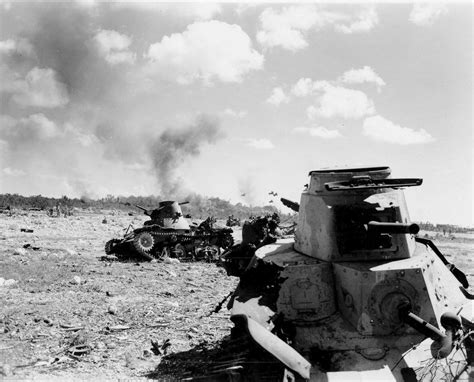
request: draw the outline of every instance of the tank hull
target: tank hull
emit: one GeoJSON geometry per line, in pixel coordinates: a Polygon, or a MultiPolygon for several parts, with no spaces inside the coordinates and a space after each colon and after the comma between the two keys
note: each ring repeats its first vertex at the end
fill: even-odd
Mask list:
{"type": "Polygon", "coordinates": [[[459,283],[442,261],[427,246],[417,243],[412,257],[405,259],[386,260],[375,262],[345,262],[333,263],[322,261],[296,251],[292,240],[285,239],[259,249],[241,281],[230,304],[232,316],[244,316],[260,324],[262,330],[275,333],[308,361],[311,365],[310,377],[296,373],[302,378],[316,381],[379,380],[407,381],[409,376],[422,380],[469,380],[467,351],[465,342],[455,349],[444,359],[433,358],[433,341],[394,317],[394,289],[402,296],[407,295],[414,303],[414,312],[436,327],[441,328],[440,322],[443,311],[458,311],[467,322],[472,322],[474,309],[473,301],[467,299],[458,287],[459,283]],[[441,279],[446,280],[443,284],[437,283],[441,279]]]}
{"type": "Polygon", "coordinates": [[[156,225],[147,225],[142,228],[140,228],[128,233],[121,239],[113,239],[107,242],[105,248],[107,255],[113,254],[122,259],[134,258],[150,260],[159,259],[166,257],[173,257],[183,260],[195,260],[218,261],[221,249],[226,249],[233,245],[232,229],[226,229],[180,229],[166,228],[156,225]]]}

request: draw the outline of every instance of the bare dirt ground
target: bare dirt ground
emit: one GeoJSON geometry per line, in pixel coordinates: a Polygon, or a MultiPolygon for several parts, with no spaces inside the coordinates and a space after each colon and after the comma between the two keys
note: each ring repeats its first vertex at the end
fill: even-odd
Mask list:
{"type": "MultiPolygon", "coordinates": [[[[10,216],[0,213],[0,376],[6,380],[96,380],[117,379],[150,380],[175,380],[200,367],[199,355],[205,350],[216,348],[228,335],[232,326],[225,304],[221,312],[210,314],[218,304],[237,284],[236,278],[226,276],[225,271],[214,264],[202,263],[186,263],[172,264],[99,261],[104,254],[104,242],[114,237],[121,237],[124,229],[132,222],[136,228],[142,224],[144,217],[109,211],[101,213],[82,212],[70,217],[50,218],[43,212],[29,211],[10,216]],[[34,232],[21,232],[27,228],[34,232]]],[[[438,237],[436,243],[445,255],[467,273],[470,280],[474,285],[474,237],[438,237]]],[[[236,231],[237,241],[241,231],[236,231]]]]}
{"type": "Polygon", "coordinates": [[[181,354],[193,349],[212,347],[230,333],[232,325],[225,307],[218,313],[210,314],[217,305],[237,285],[237,279],[226,275],[223,269],[209,263],[186,263],[172,264],[99,261],[104,254],[104,243],[113,237],[120,237],[131,220],[137,228],[144,219],[140,216],[132,217],[122,212],[84,213],[70,217],[51,218],[42,212],[25,212],[11,217],[0,215],[0,277],[6,280],[15,280],[13,284],[0,286],[0,372],[4,379],[37,380],[68,379],[99,380],[120,378],[174,380],[185,371],[173,362],[173,354],[181,354]],[[32,229],[33,233],[21,232],[21,228],[32,229]],[[107,224],[101,223],[105,216],[107,224]]]}

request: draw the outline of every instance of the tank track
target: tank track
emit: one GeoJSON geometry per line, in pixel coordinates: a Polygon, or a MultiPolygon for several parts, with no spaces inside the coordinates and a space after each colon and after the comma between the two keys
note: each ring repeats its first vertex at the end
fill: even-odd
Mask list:
{"type": "Polygon", "coordinates": [[[196,249],[212,246],[221,247],[225,249],[234,243],[231,233],[215,232],[196,232],[173,230],[165,230],[156,225],[148,225],[133,232],[133,236],[122,239],[113,239],[108,241],[105,246],[105,251],[107,255],[114,254],[121,260],[126,260],[136,258],[145,258],[149,260],[159,260],[166,256],[176,257],[182,261],[189,261],[204,260],[213,262],[218,260],[219,255],[212,259],[196,257],[196,249]],[[153,248],[149,249],[141,248],[139,244],[134,243],[134,238],[144,233],[152,235],[154,242],[153,248]],[[173,255],[174,247],[178,244],[182,245],[181,254],[184,250],[184,255],[173,255]]]}

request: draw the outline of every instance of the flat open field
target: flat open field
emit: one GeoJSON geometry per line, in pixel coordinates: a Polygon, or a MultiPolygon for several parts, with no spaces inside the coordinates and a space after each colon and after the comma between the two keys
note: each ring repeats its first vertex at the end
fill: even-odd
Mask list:
{"type": "Polygon", "coordinates": [[[55,377],[59,380],[75,378],[90,379],[144,377],[150,374],[154,378],[172,377],[174,372],[162,360],[165,352],[169,355],[216,343],[229,334],[232,324],[225,306],[219,313],[209,314],[217,305],[237,284],[236,278],[226,276],[225,270],[209,263],[184,263],[174,264],[99,261],[104,254],[104,243],[113,237],[120,237],[130,221],[138,228],[144,219],[140,216],[130,216],[122,212],[106,212],[102,214],[83,213],[66,218],[51,218],[41,211],[9,217],[5,214],[0,215],[0,277],[17,281],[13,286],[0,286],[0,359],[3,377],[26,379],[40,378],[50,380],[55,377]],[[90,350],[87,355],[80,356],[69,353],[68,348],[85,344],[90,350]],[[152,340],[161,348],[161,355],[152,351],[152,340]],[[33,229],[32,233],[21,232],[22,228],[33,229]],[[30,244],[31,248],[23,249],[24,244],[30,244]],[[102,223],[105,216],[107,223],[102,223]]]}
{"type": "MultiPolygon", "coordinates": [[[[50,380],[123,378],[173,380],[185,370],[180,364],[190,368],[191,356],[199,353],[200,349],[216,347],[228,334],[232,325],[225,307],[218,313],[210,314],[218,304],[237,284],[236,278],[226,276],[225,271],[214,264],[202,263],[181,263],[177,264],[120,262],[101,261],[105,241],[120,236],[131,221],[136,227],[141,225],[145,216],[128,216],[125,212],[80,213],[70,217],[50,218],[43,212],[30,211],[10,216],[0,213],[0,277],[6,280],[13,279],[13,284],[0,286],[0,371],[4,378],[25,380],[38,379],[50,380]],[[68,352],[74,345],[77,353],[68,352]],[[85,355],[78,354],[81,349],[87,351],[85,355]],[[34,232],[22,232],[22,227],[34,232]],[[152,340],[156,346],[152,350],[152,340]]],[[[439,237],[436,243],[443,253],[469,275],[470,282],[474,284],[474,238],[468,236],[458,237],[453,238],[439,237]]]]}

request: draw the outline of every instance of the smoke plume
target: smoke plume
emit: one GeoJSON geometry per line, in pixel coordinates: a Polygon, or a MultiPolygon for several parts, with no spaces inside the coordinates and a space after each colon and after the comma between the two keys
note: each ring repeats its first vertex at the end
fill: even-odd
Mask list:
{"type": "Polygon", "coordinates": [[[156,141],[152,143],[151,148],[152,159],[158,182],[160,186],[162,196],[175,198],[177,194],[182,194],[181,183],[177,174],[177,170],[179,166],[191,158],[199,156],[201,149],[204,144],[213,144],[223,136],[217,119],[204,115],[199,117],[194,123],[189,126],[179,129],[169,128],[162,133],[156,141]]]}
{"type": "Polygon", "coordinates": [[[257,189],[255,180],[252,175],[248,174],[243,178],[238,179],[238,186],[241,197],[247,204],[251,206],[257,204],[257,189]]]}

